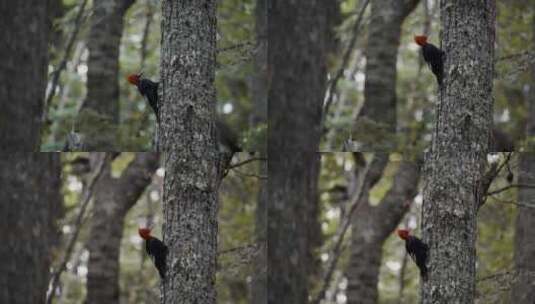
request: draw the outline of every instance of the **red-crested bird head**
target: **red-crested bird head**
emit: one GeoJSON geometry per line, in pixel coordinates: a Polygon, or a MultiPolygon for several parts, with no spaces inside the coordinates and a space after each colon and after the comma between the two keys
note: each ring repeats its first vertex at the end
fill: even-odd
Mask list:
{"type": "Polygon", "coordinates": [[[408,237],[410,233],[410,231],[406,229],[398,229],[397,232],[398,235],[401,239],[406,240],[408,237]]]}
{"type": "Polygon", "coordinates": [[[140,73],[138,74],[132,74],[127,77],[127,81],[132,84],[134,85],[138,85],[142,74],[140,73]]]}
{"type": "Polygon", "coordinates": [[[149,228],[140,228],[139,227],[138,232],[142,239],[148,240],[151,237],[150,232],[151,234],[151,229],[149,228]]]}
{"type": "Polygon", "coordinates": [[[418,36],[414,36],[414,40],[418,45],[423,46],[427,44],[427,36],[423,35],[416,35],[418,36]]]}

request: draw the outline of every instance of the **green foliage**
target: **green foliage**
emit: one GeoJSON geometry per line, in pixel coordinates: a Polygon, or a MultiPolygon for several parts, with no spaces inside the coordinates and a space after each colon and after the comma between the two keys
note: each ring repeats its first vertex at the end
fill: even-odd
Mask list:
{"type": "Polygon", "coordinates": [[[244,151],[267,151],[267,144],[266,140],[267,136],[267,123],[263,123],[256,126],[249,128],[247,132],[242,133],[243,141],[242,139],[243,146],[244,151]]]}
{"type": "MultiPolygon", "coordinates": [[[[258,170],[259,162],[251,162],[230,171],[220,187],[219,212],[218,218],[219,228],[218,244],[219,250],[217,281],[218,299],[220,303],[248,303],[249,283],[255,272],[256,254],[253,250],[247,249],[256,244],[255,225],[256,202],[259,188],[258,170]]],[[[138,227],[145,224],[148,218],[152,219],[154,229],[153,234],[161,239],[163,219],[161,199],[162,195],[163,173],[161,169],[153,178],[153,182],[125,217],[120,259],[120,278],[121,302],[130,303],[159,303],[159,286],[160,280],[158,274],[144,250],[144,244],[137,231],[138,227]]],[[[73,224],[78,213],[83,184],[85,176],[74,175],[75,171],[73,161],[79,157],[89,157],[88,153],[62,153],[63,172],[62,176],[64,204],[66,212],[65,216],[58,224],[63,233],[61,246],[52,257],[55,264],[64,253],[66,244],[74,229],[73,224]]],[[[80,303],[84,299],[86,292],[85,286],[87,273],[88,253],[85,247],[87,243],[92,214],[90,205],[74,250],[73,256],[67,266],[67,270],[62,277],[62,295],[57,303],[80,303]]],[[[111,175],[116,178],[120,176],[135,157],[135,153],[123,152],[111,163],[111,175]]],[[[243,153],[238,156],[243,157],[247,154],[243,153]]],[[[235,157],[235,161],[244,161],[235,157]]]]}
{"type": "MultiPolygon", "coordinates": [[[[326,126],[329,131],[322,141],[322,147],[330,147],[336,151],[341,149],[345,141],[356,131],[371,138],[387,139],[399,145],[398,152],[407,149],[420,152],[429,146],[435,119],[434,114],[437,87],[435,79],[420,57],[418,46],[413,41],[413,35],[426,32],[426,17],[422,3],[405,21],[402,28],[397,66],[397,120],[398,138],[385,138],[381,128],[361,128],[355,125],[355,118],[362,103],[364,90],[365,55],[367,36],[366,17],[357,39],[357,46],[351,56],[343,78],[338,82],[338,93],[327,117],[326,126]]],[[[526,85],[532,82],[528,67],[533,61],[533,45],[532,20],[535,12],[533,0],[524,0],[506,1],[502,0],[497,2],[496,64],[494,121],[496,126],[510,135],[520,148],[523,144],[525,126],[527,98],[525,92],[526,85]]],[[[356,17],[356,12],[362,1],[349,0],[341,2],[342,14],[346,17],[338,29],[341,45],[340,50],[329,59],[329,72],[333,75],[339,69],[342,57],[353,34],[353,27],[356,17]]],[[[440,45],[440,25],[438,1],[428,1],[430,17],[429,24],[429,37],[433,43],[440,45]]]]}
{"type": "MultiPolygon", "coordinates": [[[[514,248],[514,220],[517,211],[514,205],[506,202],[516,201],[517,194],[514,188],[495,196],[489,197],[487,203],[480,209],[478,217],[477,262],[477,284],[478,300],[484,303],[503,303],[507,302],[510,289],[511,278],[500,275],[512,269],[514,248]]],[[[322,158],[322,164],[319,181],[320,201],[320,221],[325,242],[318,254],[323,262],[322,267],[326,267],[324,255],[330,252],[335,240],[334,236],[340,224],[340,216],[348,207],[347,187],[352,187],[347,182],[354,181],[350,177],[355,168],[355,161],[352,153],[323,153],[322,158]]],[[[379,303],[398,303],[399,296],[400,270],[405,253],[404,243],[396,236],[392,234],[383,245],[383,250],[378,287],[379,291],[379,303]]],[[[398,169],[401,160],[412,155],[391,154],[382,178],[371,190],[369,200],[372,205],[377,205],[392,185],[393,178],[398,169]]],[[[408,257],[404,278],[403,303],[416,303],[419,298],[420,289],[418,269],[408,257]]],[[[400,226],[415,228],[415,235],[420,235],[419,226],[421,211],[421,201],[416,199],[400,226]]],[[[350,230],[345,240],[341,257],[335,272],[335,276],[343,276],[349,263],[350,230]]],[[[508,185],[506,178],[507,172],[504,171],[494,182],[491,190],[499,189],[508,185]]],[[[517,160],[513,159],[511,166],[515,170],[517,160]]],[[[317,291],[319,286],[311,285],[312,290],[317,291]]],[[[371,153],[363,155],[369,160],[371,153]]],[[[344,290],[337,290],[343,294],[344,290]]],[[[499,160],[503,160],[502,154],[499,160]]]]}
{"type": "MultiPolygon", "coordinates": [[[[135,87],[126,82],[126,75],[143,70],[145,76],[157,81],[159,77],[160,53],[160,27],[161,21],[159,1],[146,0],[135,2],[124,17],[124,31],[120,49],[119,68],[119,82],[120,124],[112,130],[117,133],[117,146],[126,151],[146,151],[152,149],[152,140],[156,123],[151,110],[135,87]],[[148,18],[150,18],[148,34],[146,38],[146,57],[142,61],[142,41],[148,18]]],[[[249,117],[253,108],[250,91],[251,79],[253,75],[252,58],[255,45],[254,18],[255,1],[251,0],[243,1],[232,0],[221,2],[218,6],[218,43],[217,69],[215,83],[217,90],[217,111],[224,114],[226,120],[233,129],[238,131],[249,149],[259,150],[265,140],[257,136],[265,136],[265,132],[249,131],[249,117]]],[[[93,11],[90,0],[74,50],[61,76],[57,91],[51,103],[48,118],[50,123],[44,126],[42,133],[42,150],[46,151],[59,150],[64,144],[66,135],[74,128],[78,128],[83,118],[77,111],[85,98],[86,90],[88,52],[86,42],[90,27],[89,14],[93,11]]],[[[64,42],[74,29],[74,21],[78,7],[78,1],[63,1],[67,11],[62,17],[54,21],[57,27],[62,29],[64,42]]],[[[65,46],[61,45],[51,58],[49,70],[56,68],[63,56],[65,46]]],[[[95,129],[103,129],[96,125],[95,129]]]]}

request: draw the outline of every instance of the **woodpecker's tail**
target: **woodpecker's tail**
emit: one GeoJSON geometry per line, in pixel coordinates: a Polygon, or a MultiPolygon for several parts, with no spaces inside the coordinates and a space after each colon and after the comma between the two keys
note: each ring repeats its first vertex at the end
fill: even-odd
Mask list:
{"type": "Polygon", "coordinates": [[[428,277],[428,271],[426,266],[424,264],[423,267],[420,268],[420,274],[423,281],[427,281],[428,277]]]}

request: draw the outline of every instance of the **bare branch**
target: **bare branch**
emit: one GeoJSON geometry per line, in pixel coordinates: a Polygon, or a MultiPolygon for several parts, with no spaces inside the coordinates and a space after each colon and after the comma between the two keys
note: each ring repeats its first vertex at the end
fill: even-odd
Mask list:
{"type": "Polygon", "coordinates": [[[69,240],[66,251],[59,265],[53,275],[49,284],[49,290],[48,290],[46,303],[51,304],[57,289],[62,272],[66,269],[66,265],[69,260],[74,248],[77,239],[82,226],[82,222],[89,203],[94,191],[95,186],[97,181],[101,175],[104,167],[107,162],[108,157],[106,153],[100,153],[96,168],[94,172],[90,177],[86,188],[85,188],[79,201],[80,209],[75,221],[75,229],[70,240],[69,240]]]}
{"type": "Polygon", "coordinates": [[[403,303],[403,295],[405,287],[405,279],[407,266],[408,258],[408,254],[405,250],[401,263],[401,266],[398,281],[398,287],[399,285],[398,294],[398,302],[399,304],[403,303]]]}
{"type": "Polygon", "coordinates": [[[476,282],[480,282],[488,280],[491,280],[496,278],[505,276],[510,275],[515,273],[515,271],[511,269],[512,270],[507,270],[499,272],[483,277],[477,279],[476,282]]]}
{"type": "Polygon", "coordinates": [[[507,155],[504,161],[499,165],[499,167],[497,163],[492,164],[491,168],[486,172],[482,178],[481,182],[481,186],[479,190],[480,192],[478,206],[478,210],[485,204],[490,186],[494,180],[505,166],[509,164],[512,156],[512,152],[507,154],[507,155]]]}
{"type": "MultiPolygon", "coordinates": [[[[379,155],[375,154],[373,160],[367,164],[362,173],[356,191],[352,197],[350,203],[350,207],[344,219],[343,218],[334,238],[336,240],[328,256],[327,269],[322,280],[322,286],[318,294],[312,299],[311,304],[319,304],[325,295],[338,261],[340,255],[344,238],[349,227],[354,213],[358,208],[362,200],[363,195],[366,191],[363,189],[369,189],[369,184],[373,178],[369,176],[377,173],[375,169],[380,165],[377,165],[385,160],[384,155],[379,155]]],[[[389,159],[386,156],[386,161],[389,159]]]]}
{"type": "Polygon", "coordinates": [[[512,188],[535,188],[535,184],[513,184],[506,186],[493,191],[487,193],[487,195],[494,195],[503,192],[512,188]]]}
{"type": "Polygon", "coordinates": [[[250,48],[254,46],[254,42],[250,41],[245,41],[245,42],[234,44],[227,47],[217,49],[217,53],[221,53],[235,50],[240,49],[246,48],[250,48]]]}
{"type": "Polygon", "coordinates": [[[265,161],[268,159],[264,157],[252,157],[254,158],[249,158],[243,161],[233,164],[231,164],[228,168],[229,170],[235,168],[239,167],[248,163],[255,161],[265,161]]]}
{"type": "Polygon", "coordinates": [[[501,61],[514,59],[521,58],[527,56],[527,57],[535,55],[535,52],[525,51],[523,52],[506,55],[499,57],[495,58],[495,62],[501,61]]]}
{"type": "Polygon", "coordinates": [[[260,245],[260,243],[258,242],[253,242],[255,243],[251,243],[244,245],[223,250],[219,251],[218,254],[219,255],[223,255],[231,253],[238,251],[254,249],[260,245]]]}
{"type": "Polygon", "coordinates": [[[499,203],[505,204],[509,204],[514,205],[518,207],[527,208],[535,208],[535,204],[528,204],[520,203],[512,201],[506,200],[502,200],[495,197],[492,197],[493,200],[499,203]]]}
{"type": "Polygon", "coordinates": [[[370,1],[369,0],[365,0],[362,4],[355,22],[353,30],[353,35],[351,40],[344,54],[340,67],[331,81],[329,88],[326,102],[322,113],[321,126],[322,130],[327,116],[335,94],[337,85],[338,82],[343,75],[345,69],[349,62],[350,57],[356,45],[357,37],[358,37],[364,13],[370,1]]]}
{"type": "Polygon", "coordinates": [[[69,59],[75,42],[81,26],[83,13],[88,0],[82,0],[82,3],[80,3],[79,10],[76,16],[73,32],[72,32],[66,47],[65,52],[61,61],[58,66],[52,74],[52,82],[47,96],[43,107],[43,113],[42,120],[43,122],[47,120],[48,113],[48,109],[51,103],[51,101],[55,93],[56,88],[58,84],[60,75],[62,71],[66,68],[68,59],[69,59]]]}
{"type": "Polygon", "coordinates": [[[252,177],[260,179],[267,179],[268,177],[264,175],[260,175],[254,174],[244,173],[239,171],[235,169],[233,170],[237,175],[245,177],[252,177]]]}
{"type": "Polygon", "coordinates": [[[146,5],[145,22],[142,36],[140,52],[140,69],[143,70],[145,66],[145,62],[147,57],[147,51],[148,39],[150,31],[150,27],[153,19],[153,14],[154,14],[152,6],[150,1],[147,1],[146,5]]]}

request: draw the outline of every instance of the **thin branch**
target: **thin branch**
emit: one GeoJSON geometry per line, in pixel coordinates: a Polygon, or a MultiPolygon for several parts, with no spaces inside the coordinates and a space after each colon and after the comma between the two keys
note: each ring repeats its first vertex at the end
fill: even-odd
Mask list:
{"type": "Polygon", "coordinates": [[[148,39],[150,31],[150,27],[153,19],[153,11],[152,6],[150,1],[147,1],[145,18],[145,22],[142,36],[140,54],[140,69],[143,70],[145,66],[145,62],[147,57],[147,49],[148,39]]]}
{"type": "Polygon", "coordinates": [[[327,114],[328,116],[329,109],[332,104],[338,82],[343,75],[345,69],[349,62],[350,57],[356,45],[357,38],[359,34],[360,26],[361,25],[364,13],[370,1],[371,0],[365,0],[362,5],[359,12],[358,16],[353,29],[353,35],[351,40],[344,54],[340,67],[336,73],[330,84],[328,91],[327,100],[323,109],[322,113],[321,126],[321,130],[323,128],[327,114]]]}
{"type": "Polygon", "coordinates": [[[506,186],[493,191],[487,193],[487,195],[494,195],[503,192],[512,188],[535,188],[535,184],[513,184],[506,186]]]}
{"type": "Polygon", "coordinates": [[[481,185],[478,206],[478,210],[484,205],[488,196],[488,191],[493,181],[499,174],[504,167],[509,164],[512,156],[512,152],[507,154],[505,160],[498,166],[495,162],[491,167],[483,176],[481,181],[481,185]]]}
{"type": "Polygon", "coordinates": [[[48,109],[55,94],[55,91],[58,84],[60,75],[62,71],[66,68],[68,59],[69,59],[77,36],[81,27],[83,13],[88,0],[82,0],[82,2],[80,5],[78,13],[77,13],[74,25],[74,29],[70,36],[62,59],[55,71],[52,74],[52,81],[50,89],[44,103],[42,120],[44,123],[47,119],[48,113],[48,109]]]}
{"type": "Polygon", "coordinates": [[[241,246],[235,247],[219,251],[218,254],[219,255],[223,255],[231,253],[237,251],[239,251],[247,249],[251,249],[256,248],[259,244],[259,242],[256,242],[248,244],[241,246]]]}
{"type": "Polygon", "coordinates": [[[252,157],[254,158],[249,158],[243,161],[232,164],[227,168],[228,170],[239,167],[251,162],[256,161],[265,161],[268,159],[264,157],[252,157]]]}
{"type": "Polygon", "coordinates": [[[495,273],[487,276],[476,279],[476,282],[480,282],[493,279],[495,278],[513,274],[513,275],[517,272],[513,269],[509,270],[507,270],[500,272],[495,273]]]}
{"type": "Polygon", "coordinates": [[[506,204],[514,205],[518,207],[527,208],[535,208],[535,204],[528,204],[515,202],[513,201],[503,200],[493,197],[493,200],[499,203],[506,204]]]}
{"type": "Polygon", "coordinates": [[[253,47],[254,45],[254,43],[250,41],[245,41],[247,42],[238,43],[233,45],[227,46],[229,47],[219,48],[217,49],[217,53],[221,53],[229,51],[234,51],[232,50],[240,49],[248,47],[253,47]]]}
{"type": "Polygon", "coordinates": [[[311,302],[313,304],[319,304],[324,297],[331,280],[342,250],[341,250],[345,235],[350,225],[354,213],[358,208],[362,200],[363,194],[365,193],[364,189],[369,182],[368,174],[372,173],[371,167],[374,166],[374,162],[376,159],[377,155],[374,155],[374,159],[367,164],[362,174],[355,192],[351,199],[349,210],[339,227],[335,236],[335,242],[328,255],[327,268],[322,280],[322,287],[318,293],[311,302]]]}
{"type": "Polygon", "coordinates": [[[235,169],[232,170],[238,175],[245,177],[252,177],[260,179],[266,179],[269,178],[265,175],[250,174],[241,172],[235,169]]]}
{"type": "Polygon", "coordinates": [[[514,59],[518,57],[528,56],[533,55],[535,54],[534,52],[526,51],[523,52],[506,55],[499,57],[495,58],[495,62],[507,60],[514,59]]]}
{"type": "Polygon", "coordinates": [[[398,292],[398,302],[399,304],[403,303],[403,295],[405,287],[405,277],[407,266],[408,257],[408,253],[405,251],[403,256],[399,275],[399,279],[398,283],[399,287],[398,292]]]}
{"type": "Polygon", "coordinates": [[[51,304],[58,286],[62,272],[66,269],[66,265],[69,260],[72,253],[81,228],[85,213],[93,193],[96,183],[103,171],[103,169],[107,161],[107,154],[102,153],[97,164],[94,174],[89,179],[87,186],[83,191],[81,199],[79,203],[80,209],[75,221],[75,229],[71,238],[68,243],[66,251],[61,262],[52,276],[46,302],[47,304],[51,304]]]}

